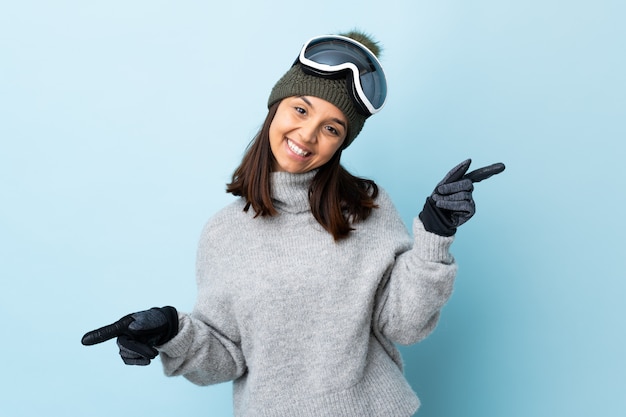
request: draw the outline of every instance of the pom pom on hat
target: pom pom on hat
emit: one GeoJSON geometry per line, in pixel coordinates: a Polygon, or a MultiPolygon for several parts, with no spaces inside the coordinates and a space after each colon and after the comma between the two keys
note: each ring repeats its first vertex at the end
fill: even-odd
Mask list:
{"type": "Polygon", "coordinates": [[[381,54],[382,49],[378,42],[374,40],[372,36],[365,33],[357,29],[346,32],[338,35],[348,37],[362,44],[368,49],[379,59],[381,54]]]}
{"type": "MultiPolygon", "coordinates": [[[[323,78],[304,73],[300,65],[294,64],[281,78],[272,89],[268,102],[268,107],[287,97],[298,96],[314,96],[325,100],[333,104],[341,110],[348,120],[348,132],[342,148],[349,146],[363,128],[365,121],[368,117],[358,112],[348,92],[346,78],[332,79],[323,78]]],[[[353,30],[339,35],[351,38],[367,47],[377,57],[382,51],[377,42],[368,35],[358,30],[353,30]]]]}

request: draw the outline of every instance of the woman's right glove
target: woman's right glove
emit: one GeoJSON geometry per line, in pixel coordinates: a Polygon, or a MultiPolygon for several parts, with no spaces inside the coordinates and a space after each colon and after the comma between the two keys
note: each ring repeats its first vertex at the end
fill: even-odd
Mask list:
{"type": "Polygon", "coordinates": [[[418,215],[427,231],[443,236],[451,236],[455,234],[457,227],[468,221],[475,213],[475,204],[472,196],[473,184],[479,182],[503,171],[506,167],[501,163],[497,163],[466,173],[471,163],[471,159],[467,159],[452,169],[437,186],[431,195],[426,200],[423,211],[418,215]]]}
{"type": "Polygon", "coordinates": [[[156,307],[149,310],[133,313],[126,316],[114,323],[89,332],[84,335],[81,342],[87,346],[97,344],[117,337],[117,343],[120,350],[120,356],[126,365],[147,365],[159,354],[154,346],[160,346],[172,339],[178,332],[178,314],[174,307],[166,306],[161,308],[156,307]]]}

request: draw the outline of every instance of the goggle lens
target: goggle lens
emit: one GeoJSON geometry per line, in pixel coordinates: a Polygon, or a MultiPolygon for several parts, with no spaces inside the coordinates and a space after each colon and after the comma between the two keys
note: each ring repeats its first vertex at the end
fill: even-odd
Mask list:
{"type": "Polygon", "coordinates": [[[351,74],[352,94],[353,98],[366,114],[374,114],[382,108],[386,100],[387,88],[384,72],[377,58],[366,47],[350,38],[339,36],[324,36],[311,39],[304,46],[299,57],[299,61],[302,65],[311,70],[318,76],[335,78],[347,71],[351,74]]]}

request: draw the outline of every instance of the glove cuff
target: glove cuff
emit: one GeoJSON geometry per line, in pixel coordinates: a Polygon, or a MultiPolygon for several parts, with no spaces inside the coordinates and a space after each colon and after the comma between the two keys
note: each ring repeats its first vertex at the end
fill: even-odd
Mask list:
{"type": "Polygon", "coordinates": [[[434,200],[430,197],[427,197],[423,210],[419,215],[419,217],[427,231],[441,236],[448,237],[453,236],[456,232],[456,228],[453,224],[451,219],[442,212],[441,209],[437,208],[434,200]]]}
{"type": "Polygon", "coordinates": [[[179,330],[179,323],[177,311],[174,307],[168,306],[157,309],[163,313],[166,318],[167,322],[167,330],[159,339],[156,344],[158,346],[162,345],[170,340],[175,337],[179,330]]]}

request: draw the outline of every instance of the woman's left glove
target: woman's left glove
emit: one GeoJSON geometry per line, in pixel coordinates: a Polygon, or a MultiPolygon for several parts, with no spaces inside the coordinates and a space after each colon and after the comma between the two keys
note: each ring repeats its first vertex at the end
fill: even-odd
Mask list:
{"type": "Polygon", "coordinates": [[[473,184],[479,182],[503,171],[506,167],[501,163],[497,163],[466,173],[471,163],[471,159],[467,159],[452,169],[437,186],[431,195],[426,200],[423,210],[419,215],[425,229],[430,232],[443,236],[451,236],[455,234],[457,227],[468,221],[475,213],[475,204],[472,196],[473,184]]]}
{"type": "Polygon", "coordinates": [[[160,308],[156,307],[151,309],[130,314],[111,324],[89,332],[84,335],[81,341],[83,345],[94,345],[117,337],[117,343],[120,350],[120,355],[126,365],[147,365],[159,354],[155,348],[171,340],[178,332],[178,315],[176,309],[170,306],[160,308]]]}

